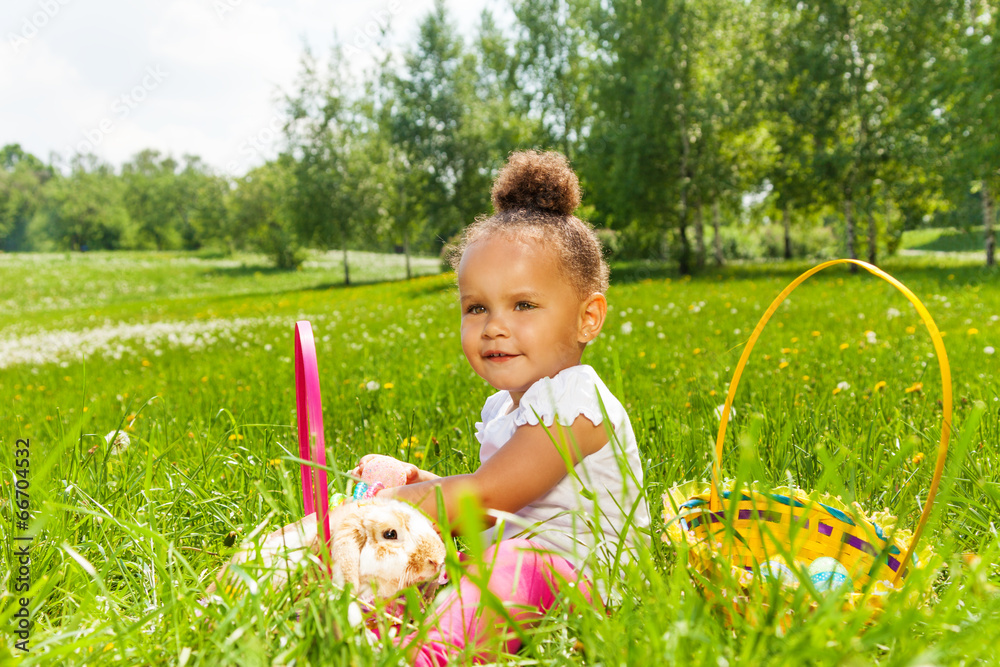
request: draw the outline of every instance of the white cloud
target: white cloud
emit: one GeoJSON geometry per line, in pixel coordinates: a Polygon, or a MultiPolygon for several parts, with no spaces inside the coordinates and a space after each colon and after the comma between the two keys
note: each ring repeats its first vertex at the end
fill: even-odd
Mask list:
{"type": "MultiPolygon", "coordinates": [[[[306,43],[317,57],[324,60],[337,35],[344,44],[354,46],[352,68],[364,69],[366,38],[391,19],[391,45],[412,44],[418,22],[433,6],[433,0],[377,0],[368,4],[341,0],[172,0],[147,4],[116,0],[6,0],[0,23],[0,117],[0,144],[17,143],[46,160],[53,150],[67,159],[72,151],[93,146],[93,152],[117,166],[145,147],[180,156],[186,152],[199,155],[219,170],[234,165],[241,171],[275,154],[281,145],[274,135],[281,91],[292,91],[306,43]],[[153,88],[147,86],[149,69],[166,74],[153,88]]],[[[471,35],[484,6],[501,13],[503,0],[448,0],[449,9],[462,34],[471,35]]]]}

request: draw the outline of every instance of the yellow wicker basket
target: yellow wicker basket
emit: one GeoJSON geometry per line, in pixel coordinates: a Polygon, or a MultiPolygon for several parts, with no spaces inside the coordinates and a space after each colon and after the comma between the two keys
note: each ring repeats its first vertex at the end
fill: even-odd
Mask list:
{"type": "Polygon", "coordinates": [[[943,472],[951,428],[952,402],[950,370],[942,338],[931,316],[916,296],[894,277],[869,264],[856,260],[838,259],[819,264],[794,280],[774,299],[749,338],[736,367],[721,415],[710,483],[689,482],[673,488],[664,497],[665,539],[687,543],[689,567],[702,575],[719,574],[720,563],[745,588],[764,577],[777,579],[795,585],[807,579],[820,591],[843,587],[851,592],[852,603],[897,589],[911,568],[927,565],[928,553],[917,552],[917,544],[926,525],[943,472]],[[739,380],[754,345],[772,315],[794,289],[811,276],[827,267],[847,263],[858,265],[895,286],[913,304],[931,336],[941,371],[943,421],[936,465],[921,516],[913,532],[896,529],[895,518],[885,512],[869,516],[856,504],[849,506],[834,498],[793,488],[780,488],[764,492],[753,487],[740,490],[719,482],[726,430],[739,380]]]}

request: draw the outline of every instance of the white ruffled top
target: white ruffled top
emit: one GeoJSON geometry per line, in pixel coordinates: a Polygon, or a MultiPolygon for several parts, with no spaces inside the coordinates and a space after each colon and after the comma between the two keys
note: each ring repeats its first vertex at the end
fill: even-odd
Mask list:
{"type": "MultiPolygon", "coordinates": [[[[589,573],[593,557],[613,564],[620,546],[625,545],[623,561],[629,560],[637,539],[641,539],[635,528],[647,529],[650,522],[648,507],[640,491],[643,483],[642,463],[631,424],[624,407],[610,391],[593,368],[587,365],[578,365],[564,370],[553,377],[539,379],[523,395],[517,408],[512,410],[513,402],[508,391],[500,391],[487,399],[482,411],[482,421],[476,424],[481,462],[485,462],[509,441],[518,427],[541,422],[551,428],[556,422],[569,427],[580,414],[599,426],[607,416],[611,436],[608,443],[576,464],[571,472],[544,496],[512,515],[508,515],[485,533],[486,539],[527,537],[564,556],[580,571],[589,573]],[[627,518],[634,508],[631,529],[626,532],[627,518]]],[[[553,437],[559,438],[562,429],[551,429],[553,437]]]]}

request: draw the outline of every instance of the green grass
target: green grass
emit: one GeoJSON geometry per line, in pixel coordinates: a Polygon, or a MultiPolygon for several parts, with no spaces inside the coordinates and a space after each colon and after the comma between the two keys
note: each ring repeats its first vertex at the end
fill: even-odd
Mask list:
{"type": "Polygon", "coordinates": [[[983,226],[965,229],[947,228],[936,228],[909,230],[904,232],[901,244],[901,249],[916,251],[980,253],[984,252],[983,226]]]}
{"type": "MultiPolygon", "coordinates": [[[[490,389],[472,373],[461,352],[453,278],[444,274],[343,288],[335,259],[294,273],[270,273],[259,259],[215,260],[174,253],[0,256],[0,501],[0,626],[7,630],[17,597],[13,593],[14,446],[18,437],[31,440],[33,648],[21,664],[398,664],[401,655],[388,643],[373,651],[347,626],[345,598],[321,589],[294,603],[267,591],[223,603],[196,617],[206,583],[231,551],[226,537],[246,535],[271,511],[277,525],[299,518],[294,423],[293,323],[308,318],[316,331],[329,458],[335,471],[349,469],[364,452],[392,453],[443,475],[474,470],[479,459],[473,428],[490,389]],[[125,427],[134,443],[121,454],[107,448],[104,435],[125,427]]],[[[650,550],[637,565],[614,575],[623,591],[607,615],[581,610],[551,614],[532,632],[532,643],[505,664],[960,664],[992,659],[998,628],[996,516],[1000,515],[1000,398],[995,380],[1000,349],[1000,295],[995,274],[960,260],[894,259],[885,267],[922,298],[946,336],[955,396],[954,443],[936,512],[925,539],[941,557],[934,577],[913,576],[876,623],[828,601],[812,612],[805,596],[766,607],[757,621],[732,620],[694,587],[678,552],[660,540],[657,520],[650,550]],[[962,565],[967,551],[983,555],[979,569],[962,565]]],[[[793,481],[856,501],[869,510],[889,508],[912,528],[928,485],[942,417],[940,378],[928,335],[906,300],[881,280],[832,268],[799,288],[773,318],[754,351],[738,395],[726,472],[775,484],[793,481]]],[[[774,295],[809,265],[744,265],[679,280],[667,267],[640,263],[615,267],[608,322],[585,356],[626,404],[647,463],[646,492],[658,517],[662,493],[677,482],[707,478],[720,405],[743,343],[774,295]]],[[[357,275],[373,282],[385,268],[357,266],[357,275]]]]}

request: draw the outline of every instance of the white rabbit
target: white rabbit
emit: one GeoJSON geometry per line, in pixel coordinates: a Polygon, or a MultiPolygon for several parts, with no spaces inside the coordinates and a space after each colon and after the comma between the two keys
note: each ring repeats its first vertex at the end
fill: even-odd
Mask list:
{"type": "MultiPolygon", "coordinates": [[[[331,540],[329,561],[334,584],[349,585],[360,600],[371,601],[374,597],[391,598],[408,586],[438,578],[444,562],[445,548],[440,536],[429,519],[410,505],[399,501],[374,499],[346,502],[330,511],[331,540]]],[[[211,595],[218,585],[237,587],[239,580],[230,570],[230,566],[259,562],[261,572],[271,572],[270,585],[276,588],[285,584],[292,573],[302,566],[308,579],[321,576],[323,569],[320,559],[323,551],[322,536],[318,533],[316,515],[313,513],[268,535],[260,544],[248,543],[226,565],[208,588],[211,595]]]]}

